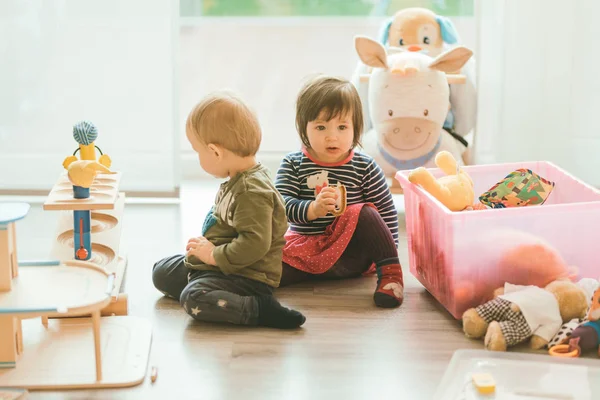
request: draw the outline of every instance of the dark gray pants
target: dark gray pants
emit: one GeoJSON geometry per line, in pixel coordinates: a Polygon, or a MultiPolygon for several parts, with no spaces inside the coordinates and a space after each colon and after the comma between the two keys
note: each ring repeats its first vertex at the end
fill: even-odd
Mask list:
{"type": "Polygon", "coordinates": [[[272,295],[272,288],[266,284],[239,276],[229,275],[214,271],[201,271],[188,269],[184,264],[184,255],[177,255],[162,259],[154,265],[152,278],[155,287],[165,295],[178,300],[188,314],[198,321],[223,322],[244,325],[257,325],[258,319],[258,302],[255,296],[272,295]]]}

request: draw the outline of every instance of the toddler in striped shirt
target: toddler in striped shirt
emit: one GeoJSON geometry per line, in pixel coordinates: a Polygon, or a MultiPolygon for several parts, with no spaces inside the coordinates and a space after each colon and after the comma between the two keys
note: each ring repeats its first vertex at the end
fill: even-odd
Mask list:
{"type": "Polygon", "coordinates": [[[403,301],[403,276],[398,257],[398,217],[387,182],[382,170],[371,157],[354,150],[360,144],[363,122],[361,101],[355,88],[349,81],[335,77],[319,76],[307,83],[300,91],[296,105],[296,126],[303,145],[301,150],[288,154],[282,161],[276,177],[276,187],[284,198],[287,216],[290,226],[286,234],[286,244],[283,251],[283,268],[280,287],[310,279],[345,279],[376,271],[378,279],[374,297],[375,304],[380,307],[391,308],[400,306],[403,301]],[[345,186],[347,206],[344,213],[338,216],[331,214],[336,208],[337,195],[335,189],[338,184],[345,186]]]}

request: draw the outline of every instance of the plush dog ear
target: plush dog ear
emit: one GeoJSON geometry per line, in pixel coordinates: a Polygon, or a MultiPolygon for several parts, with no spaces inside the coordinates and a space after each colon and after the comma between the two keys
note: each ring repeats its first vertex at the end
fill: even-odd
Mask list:
{"type": "Polygon", "coordinates": [[[383,25],[379,33],[379,39],[380,43],[386,46],[389,39],[389,33],[393,20],[393,18],[389,18],[383,25]]]}
{"type": "Polygon", "coordinates": [[[442,38],[443,41],[448,44],[454,44],[458,43],[458,34],[452,22],[447,18],[442,16],[436,15],[436,20],[439,25],[442,38]]]}
{"type": "Polygon", "coordinates": [[[387,59],[387,55],[384,46],[378,42],[365,36],[359,36],[354,37],[355,47],[360,59],[367,65],[376,68],[388,68],[387,59]]]}

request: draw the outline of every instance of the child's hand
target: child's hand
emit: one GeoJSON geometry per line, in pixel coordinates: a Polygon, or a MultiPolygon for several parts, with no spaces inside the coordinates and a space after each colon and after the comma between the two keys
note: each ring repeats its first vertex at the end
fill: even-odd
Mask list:
{"type": "Polygon", "coordinates": [[[315,219],[326,216],[330,212],[334,211],[337,198],[337,193],[333,187],[324,187],[313,202],[309,205],[309,214],[312,207],[312,213],[315,219]]]}
{"type": "Polygon", "coordinates": [[[215,247],[212,243],[202,236],[194,238],[190,238],[186,246],[186,256],[188,257],[192,255],[194,256],[204,263],[210,265],[216,265],[212,252],[215,247]]]}

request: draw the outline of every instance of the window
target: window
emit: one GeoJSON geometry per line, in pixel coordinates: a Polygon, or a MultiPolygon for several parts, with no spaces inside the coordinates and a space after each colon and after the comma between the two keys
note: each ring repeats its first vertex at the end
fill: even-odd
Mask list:
{"type": "Polygon", "coordinates": [[[320,16],[379,16],[392,15],[398,10],[409,7],[422,7],[430,9],[436,13],[447,16],[473,16],[474,10],[474,0],[324,0],[180,0],[180,16],[185,17],[258,17],[320,16]]]}

